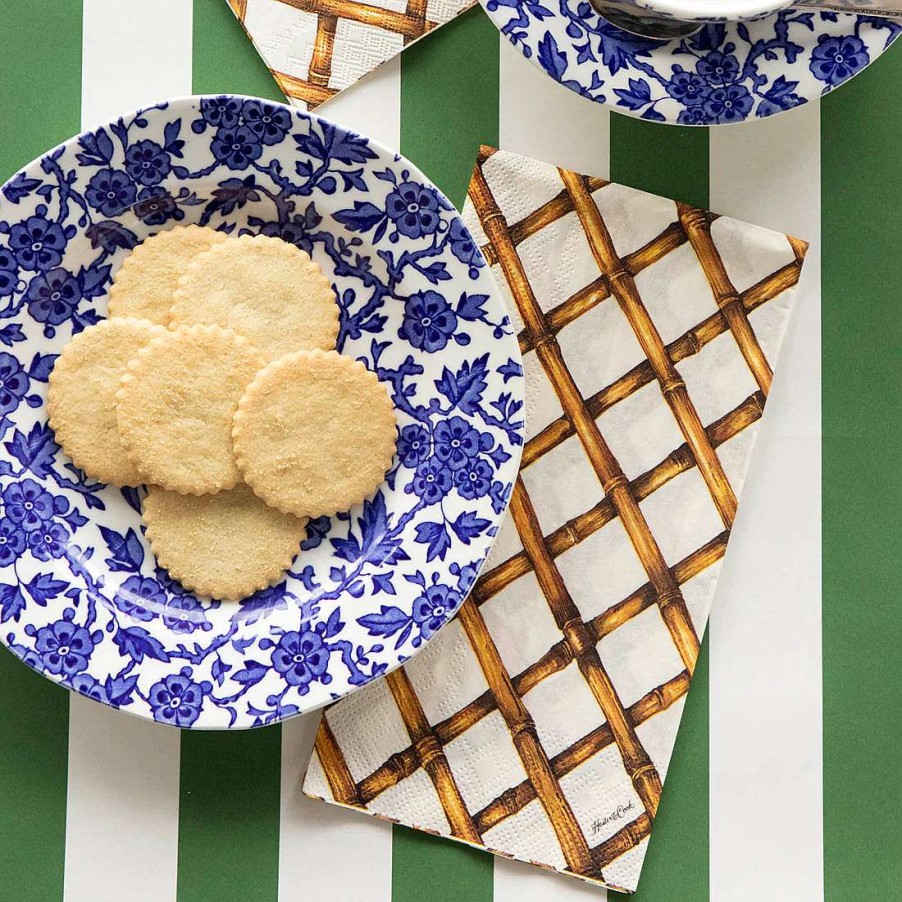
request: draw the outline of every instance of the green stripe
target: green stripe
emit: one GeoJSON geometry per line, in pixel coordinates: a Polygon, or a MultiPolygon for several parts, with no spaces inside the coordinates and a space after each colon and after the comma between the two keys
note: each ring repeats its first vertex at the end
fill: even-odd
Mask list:
{"type": "MultiPolygon", "coordinates": [[[[708,731],[708,673],[706,647],[704,642],[689,694],[637,893],[630,898],[638,902],[703,902],[709,894],[708,731]]],[[[704,207],[709,205],[708,130],[659,125],[611,114],[610,175],[614,181],[704,207]]]]}
{"type": "MultiPolygon", "coordinates": [[[[280,817],[281,729],[278,725],[245,732],[184,732],[181,738],[178,879],[178,902],[207,902],[211,899],[252,899],[256,902],[277,902],[280,817]]],[[[194,0],[193,90],[197,93],[236,92],[280,98],[277,89],[224,0],[194,0]]]]}
{"type": "MultiPolygon", "coordinates": [[[[498,145],[499,34],[479,8],[453,21],[406,51],[401,59],[401,152],[422,169],[458,207],[462,206],[479,145],[498,145]]],[[[491,856],[458,843],[450,843],[397,826],[393,831],[392,902],[490,902],[493,894],[491,856]]]]}
{"type": "Polygon", "coordinates": [[[423,169],[458,208],[462,206],[480,144],[498,145],[499,33],[478,7],[450,22],[406,51],[401,60],[401,152],[423,169]]]}
{"type": "Polygon", "coordinates": [[[80,131],[82,0],[46,0],[38,5],[28,0],[5,0],[0,5],[0,35],[7,36],[0,58],[0,85],[2,89],[2,129],[0,133],[0,182],[4,181],[25,164],[80,131]]]}
{"type": "MultiPolygon", "coordinates": [[[[34,673],[2,648],[0,660],[0,898],[29,902],[51,902],[62,898],[65,844],[69,693],[34,673]]],[[[15,38],[7,41],[0,56],[0,83],[3,89],[3,118],[0,133],[0,182],[46,150],[78,132],[80,123],[81,3],[76,0],[51,0],[37,5],[27,0],[10,0],[0,5],[0,33],[15,38]]]]}
{"type": "Polygon", "coordinates": [[[31,902],[47,902],[62,898],[65,845],[69,695],[67,691],[34,673],[4,648],[0,652],[0,807],[0,898],[31,902]],[[28,875],[27,883],[23,883],[23,875],[28,875]]]}
{"type": "Polygon", "coordinates": [[[902,794],[899,762],[902,734],[900,723],[902,624],[899,595],[902,578],[899,519],[902,497],[898,469],[902,454],[902,418],[900,414],[900,362],[902,358],[902,309],[899,302],[902,262],[899,249],[902,113],[897,96],[902,80],[902,49],[895,49],[870,69],[824,101],[822,109],[822,169],[823,289],[822,312],[823,471],[823,603],[824,819],[825,889],[828,902],[898,898],[902,881],[902,794]]]}
{"type": "Polygon", "coordinates": [[[233,93],[253,95],[284,102],[284,97],[225,0],[193,0],[193,92],[198,93],[233,93]]]}
{"type": "Polygon", "coordinates": [[[213,900],[252,900],[256,902],[278,902],[281,729],[277,726],[246,731],[226,732],[188,731],[182,734],[181,755],[177,902],[209,902],[213,900]]]}
{"type": "Polygon", "coordinates": [[[709,205],[709,182],[708,128],[678,127],[647,122],[612,112],[610,119],[610,176],[612,180],[646,191],[705,208],[709,205]]]}
{"type": "Polygon", "coordinates": [[[452,843],[443,838],[395,825],[392,838],[392,902],[493,902],[493,857],[487,853],[459,843],[452,843]]]}

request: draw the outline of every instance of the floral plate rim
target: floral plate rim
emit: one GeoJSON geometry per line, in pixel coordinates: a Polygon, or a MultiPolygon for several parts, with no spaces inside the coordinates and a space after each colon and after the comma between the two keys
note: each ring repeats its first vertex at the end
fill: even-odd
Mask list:
{"type": "Polygon", "coordinates": [[[627,116],[660,123],[704,127],[738,124],[779,114],[829,94],[873,63],[902,34],[902,20],[840,12],[816,12],[791,7],[751,19],[711,22],[688,38],[655,42],[628,34],[602,18],[587,0],[479,0],[491,21],[518,51],[557,82],[589,100],[627,116]],[[745,44],[741,57],[736,53],[739,44],[745,44]]]}

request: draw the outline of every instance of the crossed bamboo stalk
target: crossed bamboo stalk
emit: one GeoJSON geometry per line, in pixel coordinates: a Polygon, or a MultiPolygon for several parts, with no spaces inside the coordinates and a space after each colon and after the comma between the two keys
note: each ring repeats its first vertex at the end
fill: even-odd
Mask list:
{"type": "MultiPolygon", "coordinates": [[[[318,18],[311,56],[306,77],[287,73],[273,69],[269,70],[286,96],[305,102],[311,109],[335,95],[344,85],[338,87],[330,85],[333,73],[333,62],[339,20],[345,20],[400,35],[404,46],[419,38],[440,24],[427,18],[427,0],[408,0],[404,11],[400,12],[356,0],[279,0],[277,1],[305,13],[313,14],[318,18]]],[[[231,8],[244,27],[247,14],[247,0],[229,0],[231,8]]]]}

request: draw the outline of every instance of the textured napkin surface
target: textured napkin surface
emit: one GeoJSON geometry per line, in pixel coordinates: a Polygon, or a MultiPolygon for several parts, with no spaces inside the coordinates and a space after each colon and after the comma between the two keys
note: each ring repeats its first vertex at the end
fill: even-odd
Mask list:
{"type": "Polygon", "coordinates": [[[463,215],[505,293],[523,354],[527,383],[527,432],[520,477],[490,559],[459,615],[407,666],[326,710],[304,785],[307,794],[620,890],[636,889],[696,657],[807,247],[797,239],[515,155],[483,148],[463,215]]]}
{"type": "Polygon", "coordinates": [[[296,0],[227,0],[288,100],[301,108],[311,110],[402,51],[410,43],[474,5],[475,0],[296,0]]]}

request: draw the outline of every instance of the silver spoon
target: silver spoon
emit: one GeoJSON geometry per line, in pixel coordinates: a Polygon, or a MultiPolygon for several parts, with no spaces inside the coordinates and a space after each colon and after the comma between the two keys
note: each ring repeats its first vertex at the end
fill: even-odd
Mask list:
{"type": "Polygon", "coordinates": [[[705,23],[698,21],[688,21],[657,16],[628,2],[617,0],[590,0],[591,4],[602,17],[618,28],[630,34],[651,40],[666,41],[688,37],[705,27],[705,23]]]}

